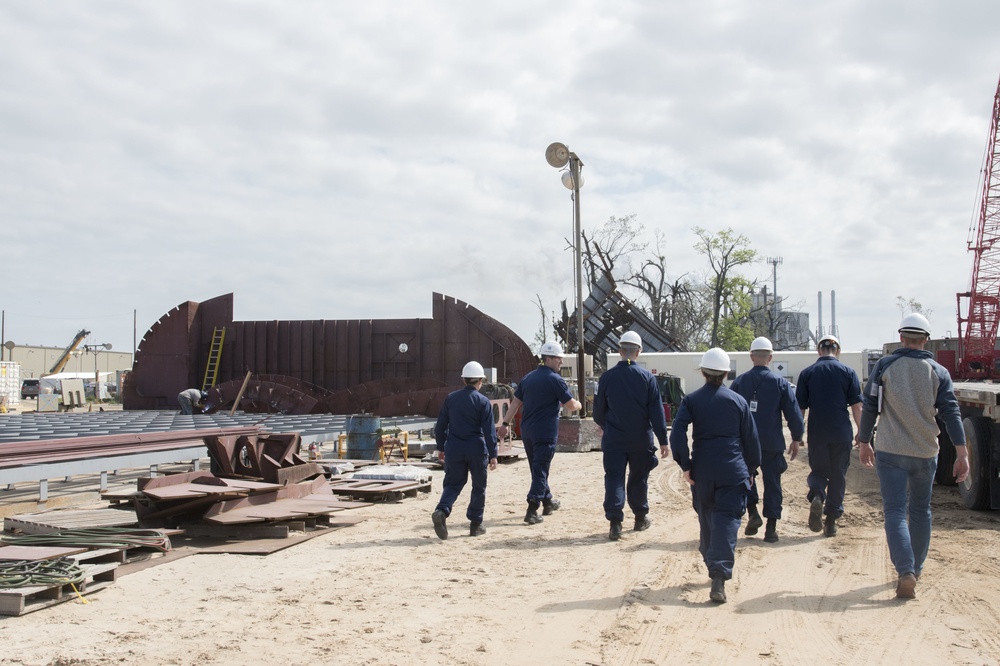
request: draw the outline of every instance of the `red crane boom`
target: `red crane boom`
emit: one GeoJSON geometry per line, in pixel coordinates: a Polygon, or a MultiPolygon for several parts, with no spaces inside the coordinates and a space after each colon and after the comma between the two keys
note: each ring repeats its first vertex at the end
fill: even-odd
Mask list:
{"type": "Polygon", "coordinates": [[[996,247],[1000,237],[1000,145],[998,141],[998,125],[1000,121],[1000,82],[998,82],[984,164],[981,195],[979,199],[978,224],[974,238],[968,241],[968,250],[974,253],[974,260],[970,292],[957,293],[958,317],[959,360],[956,373],[958,379],[989,379],[1000,378],[1000,353],[996,349],[1000,311],[1000,247],[996,247]],[[962,318],[962,299],[968,299],[967,316],[962,318]]]}

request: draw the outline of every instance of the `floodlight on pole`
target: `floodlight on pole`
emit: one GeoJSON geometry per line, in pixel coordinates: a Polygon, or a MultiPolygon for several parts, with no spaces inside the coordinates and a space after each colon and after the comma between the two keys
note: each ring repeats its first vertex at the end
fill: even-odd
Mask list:
{"type": "Polygon", "coordinates": [[[103,344],[83,345],[83,351],[93,353],[95,357],[95,373],[94,396],[94,401],[96,402],[100,400],[100,384],[98,362],[98,354],[102,351],[112,349],[112,343],[101,343],[103,344]]]}
{"type": "Polygon", "coordinates": [[[545,151],[546,160],[550,166],[560,169],[569,166],[568,170],[563,172],[561,179],[564,186],[573,191],[574,213],[574,243],[577,322],[577,381],[579,397],[582,407],[580,413],[581,419],[587,415],[586,379],[584,358],[585,352],[582,278],[583,274],[582,259],[582,235],[580,217],[580,188],[583,184],[581,169],[583,164],[577,155],[569,150],[567,146],[555,141],[545,151]]]}

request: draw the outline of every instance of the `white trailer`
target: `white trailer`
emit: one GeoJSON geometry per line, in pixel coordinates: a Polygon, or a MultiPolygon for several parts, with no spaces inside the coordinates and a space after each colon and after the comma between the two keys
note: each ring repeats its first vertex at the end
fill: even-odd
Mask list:
{"type": "MultiPolygon", "coordinates": [[[[965,505],[971,509],[1000,509],[1000,400],[1000,384],[972,382],[954,382],[954,390],[960,406],[966,436],[970,467],[969,477],[959,485],[959,491],[965,505]]],[[[939,436],[940,450],[936,480],[942,485],[954,485],[955,481],[952,472],[955,457],[954,448],[943,427],[939,436]]]]}
{"type": "MultiPolygon", "coordinates": [[[[677,352],[675,353],[642,353],[639,357],[637,363],[654,374],[667,374],[680,377],[682,381],[682,389],[687,393],[695,390],[705,383],[697,366],[703,353],[677,352]]],[[[770,369],[794,383],[803,369],[814,363],[819,356],[815,351],[774,351],[770,369]]],[[[881,351],[865,350],[861,351],[841,351],[840,361],[854,369],[863,383],[867,378],[871,367],[881,356],[881,351]]],[[[728,352],[731,364],[728,382],[753,367],[749,352],[728,352]]]]}

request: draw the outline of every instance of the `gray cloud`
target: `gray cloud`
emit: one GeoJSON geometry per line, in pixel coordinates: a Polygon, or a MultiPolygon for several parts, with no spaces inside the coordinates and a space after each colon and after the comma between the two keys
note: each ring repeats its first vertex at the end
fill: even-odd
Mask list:
{"type": "MultiPolygon", "coordinates": [[[[77,279],[72,288],[46,274],[4,294],[8,338],[24,343],[62,344],[84,325],[122,349],[131,346],[131,312],[138,309],[140,332],[180,301],[235,291],[238,319],[429,316],[432,290],[459,297],[507,323],[530,342],[537,327],[536,292],[550,311],[572,295],[572,258],[563,240],[571,234],[571,201],[541,154],[551,141],[567,142],[586,163],[581,205],[586,228],[634,211],[648,229],[667,232],[669,262],[677,274],[702,271],[690,229],[732,227],[750,238],[762,255],[782,255],[778,290],[815,313],[816,291],[837,290],[840,333],[849,347],[873,347],[893,336],[898,294],[932,307],[935,328],[954,329],[954,293],[966,289],[971,260],[964,245],[998,71],[1000,45],[992,32],[1000,11],[994,2],[848,2],[814,6],[782,0],[745,5],[726,2],[620,3],[612,9],[593,1],[562,7],[517,1],[489,7],[450,3],[178,2],[144,5],[107,0],[95,3],[9,3],[0,9],[0,211],[6,274],[37,275],[39,262],[56,262],[77,279]]],[[[761,263],[754,277],[769,277],[769,266],[761,263]]]]}

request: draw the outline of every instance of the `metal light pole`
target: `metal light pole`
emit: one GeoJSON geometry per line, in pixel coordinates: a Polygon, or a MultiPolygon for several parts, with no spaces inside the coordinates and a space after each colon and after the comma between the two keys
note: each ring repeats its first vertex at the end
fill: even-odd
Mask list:
{"type": "Polygon", "coordinates": [[[83,351],[93,353],[95,358],[95,373],[94,396],[94,401],[97,402],[100,400],[100,386],[98,362],[98,355],[100,351],[113,349],[111,343],[105,343],[97,345],[83,345],[83,351]]]}
{"type": "Polygon", "coordinates": [[[778,303],[777,280],[777,266],[783,263],[783,258],[779,256],[777,257],[768,257],[766,261],[772,265],[773,273],[772,315],[772,320],[771,331],[772,343],[777,335],[779,310],[778,303]]]}
{"type": "Polygon", "coordinates": [[[564,186],[573,191],[574,213],[574,243],[577,321],[577,380],[579,396],[582,407],[580,413],[581,418],[587,417],[587,405],[585,363],[585,339],[583,305],[583,291],[582,236],[580,214],[580,188],[582,184],[581,168],[583,164],[577,155],[569,150],[564,144],[555,142],[546,149],[546,160],[551,166],[562,169],[569,163],[569,171],[564,173],[562,179],[564,186]]]}

